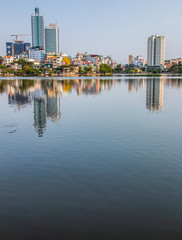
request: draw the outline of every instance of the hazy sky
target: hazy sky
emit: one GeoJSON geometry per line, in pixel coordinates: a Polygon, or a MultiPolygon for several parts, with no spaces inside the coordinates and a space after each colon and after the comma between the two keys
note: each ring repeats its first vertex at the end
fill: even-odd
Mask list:
{"type": "MultiPolygon", "coordinates": [[[[60,27],[60,50],[68,54],[73,56],[78,52],[83,52],[87,51],[91,53],[96,53],[106,55],[110,55],[120,63],[128,63],[128,54],[141,55],[146,59],[147,49],[147,38],[154,34],[164,35],[166,38],[166,59],[182,57],[182,0],[154,0],[150,1],[142,0],[90,0],[38,0],[24,1],[26,0],[9,0],[7,1],[2,1],[0,9],[0,55],[5,55],[5,43],[12,40],[11,34],[27,34],[31,33],[31,14],[34,13],[34,9],[37,5],[40,9],[40,14],[44,16],[45,26],[51,23],[57,23],[60,27]]],[[[31,42],[31,36],[27,37],[22,37],[23,40],[31,42]]]]}

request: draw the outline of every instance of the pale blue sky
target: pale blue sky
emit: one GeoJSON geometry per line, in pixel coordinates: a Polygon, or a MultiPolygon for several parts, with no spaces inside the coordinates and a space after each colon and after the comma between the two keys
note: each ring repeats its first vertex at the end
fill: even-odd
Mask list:
{"type": "MultiPolygon", "coordinates": [[[[121,63],[128,63],[128,54],[141,55],[146,59],[147,38],[154,34],[164,35],[166,38],[166,59],[180,57],[182,57],[182,29],[181,25],[182,19],[182,0],[154,0],[150,1],[142,0],[135,1],[111,0],[69,0],[65,1],[57,0],[33,0],[29,1],[21,0],[10,0],[1,2],[0,15],[0,55],[5,55],[5,42],[12,40],[11,34],[24,34],[31,33],[31,15],[34,11],[35,6],[40,7],[40,14],[44,16],[45,26],[52,22],[57,22],[60,27],[60,50],[68,54],[73,56],[78,52],[83,52],[87,51],[91,53],[96,53],[106,55],[111,55],[111,57],[121,63]]],[[[31,37],[25,37],[21,39],[31,42],[31,37]]]]}

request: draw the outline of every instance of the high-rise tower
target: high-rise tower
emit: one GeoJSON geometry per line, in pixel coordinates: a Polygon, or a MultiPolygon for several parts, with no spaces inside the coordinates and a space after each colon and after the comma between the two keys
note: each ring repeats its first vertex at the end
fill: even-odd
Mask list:
{"type": "Polygon", "coordinates": [[[59,53],[59,27],[55,24],[49,24],[49,26],[45,28],[45,52],[47,53],[51,53],[49,52],[57,54],[59,53]]]}
{"type": "Polygon", "coordinates": [[[39,13],[39,8],[35,8],[35,15],[32,15],[31,18],[32,35],[32,47],[35,48],[44,49],[44,20],[43,16],[40,16],[39,13]]]}
{"type": "Polygon", "coordinates": [[[148,42],[147,61],[147,65],[150,66],[164,66],[165,56],[165,38],[164,36],[154,35],[148,38],[148,42]]]}
{"type": "Polygon", "coordinates": [[[133,64],[134,56],[135,55],[129,55],[129,65],[132,64],[133,64]]]}

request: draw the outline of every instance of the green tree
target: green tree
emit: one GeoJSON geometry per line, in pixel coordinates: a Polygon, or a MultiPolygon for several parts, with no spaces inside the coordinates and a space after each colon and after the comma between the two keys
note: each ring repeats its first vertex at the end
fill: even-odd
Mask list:
{"type": "Polygon", "coordinates": [[[83,74],[83,71],[81,66],[79,66],[79,74],[83,74]]]}
{"type": "Polygon", "coordinates": [[[35,63],[31,62],[27,62],[27,61],[23,59],[20,59],[14,62],[17,63],[22,66],[22,69],[26,64],[26,66],[33,67],[33,64],[35,63]]]}
{"type": "Polygon", "coordinates": [[[101,64],[100,67],[100,72],[105,74],[108,73],[112,73],[112,69],[113,70],[111,66],[106,64],[101,64]]]}
{"type": "Polygon", "coordinates": [[[7,66],[3,65],[0,65],[1,72],[4,74],[7,73],[8,69],[7,71],[7,66]]]}
{"type": "Polygon", "coordinates": [[[134,70],[130,68],[126,68],[124,72],[127,73],[134,73],[134,70]]]}
{"type": "Polygon", "coordinates": [[[114,70],[113,69],[114,73],[122,73],[123,70],[120,63],[119,66],[118,64],[114,70]]]}
{"type": "Polygon", "coordinates": [[[92,72],[92,67],[89,67],[85,66],[83,72],[85,74],[89,73],[87,72],[92,72]]]}
{"type": "Polygon", "coordinates": [[[24,65],[23,67],[22,65],[22,70],[26,71],[25,72],[29,71],[30,67],[28,65],[24,65]]]}
{"type": "Polygon", "coordinates": [[[168,70],[169,72],[176,73],[182,73],[182,67],[181,63],[177,63],[179,64],[173,64],[168,70]]]}
{"type": "Polygon", "coordinates": [[[21,76],[25,74],[25,71],[21,70],[18,70],[13,73],[17,76],[21,76]]]}

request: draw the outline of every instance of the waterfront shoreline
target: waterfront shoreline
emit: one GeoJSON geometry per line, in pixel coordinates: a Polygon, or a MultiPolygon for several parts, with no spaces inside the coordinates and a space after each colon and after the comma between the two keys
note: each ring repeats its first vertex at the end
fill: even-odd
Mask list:
{"type": "Polygon", "coordinates": [[[41,80],[73,80],[77,79],[84,80],[84,79],[91,80],[98,79],[98,78],[102,80],[119,79],[140,79],[148,77],[153,78],[157,77],[169,79],[176,79],[180,77],[181,78],[182,76],[180,75],[181,76],[174,74],[161,74],[160,76],[152,75],[154,76],[148,75],[139,75],[121,74],[120,75],[116,74],[118,75],[102,76],[84,76],[72,75],[52,76],[13,76],[0,76],[0,81],[7,80],[30,80],[34,79],[41,80]]]}
{"type": "MultiPolygon", "coordinates": [[[[121,76],[142,77],[156,77],[169,75],[169,73],[155,74],[125,74],[127,73],[119,74],[109,74],[105,73],[107,74],[52,74],[51,76],[46,74],[41,74],[36,76],[34,75],[20,75],[18,76],[14,74],[0,74],[0,78],[3,77],[16,77],[14,78],[22,77],[20,78],[27,77],[25,78],[30,77],[48,77],[110,77],[121,76]]],[[[176,74],[171,74],[174,75],[176,74]]]]}

